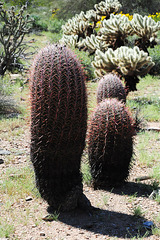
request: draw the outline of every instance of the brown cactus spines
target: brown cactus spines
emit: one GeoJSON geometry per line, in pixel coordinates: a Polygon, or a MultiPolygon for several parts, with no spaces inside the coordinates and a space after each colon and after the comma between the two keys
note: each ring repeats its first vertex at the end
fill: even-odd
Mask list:
{"type": "Polygon", "coordinates": [[[120,79],[117,75],[110,73],[105,75],[100,79],[97,90],[97,103],[98,103],[107,98],[116,98],[120,101],[124,102],[125,104],[126,100],[126,94],[125,89],[120,79]]]}
{"type": "Polygon", "coordinates": [[[31,160],[33,164],[36,178],[36,184],[42,197],[46,200],[53,209],[58,209],[63,211],[72,209],[76,207],[78,203],[78,199],[82,194],[82,181],[80,171],[80,162],[82,153],[85,146],[85,140],[87,124],[87,102],[85,80],[85,75],[81,65],[71,50],[63,46],[57,45],[50,45],[41,50],[37,55],[34,60],[30,73],[31,105],[31,160]]]}
{"type": "Polygon", "coordinates": [[[106,99],[100,103],[98,105],[92,117],[89,130],[88,139],[88,145],[89,161],[91,168],[91,172],[93,179],[93,184],[94,188],[104,188],[110,186],[112,187],[123,183],[127,179],[129,172],[133,149],[134,124],[130,113],[123,103],[114,98],[112,99],[106,99]]]}

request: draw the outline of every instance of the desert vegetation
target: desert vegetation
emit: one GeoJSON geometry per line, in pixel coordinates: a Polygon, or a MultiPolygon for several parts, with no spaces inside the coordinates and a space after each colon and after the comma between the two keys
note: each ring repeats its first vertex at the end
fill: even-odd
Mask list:
{"type": "Polygon", "coordinates": [[[160,76],[160,16],[156,1],[151,4],[152,13],[148,8],[145,1],[135,2],[131,9],[122,1],[90,1],[86,2],[80,1],[76,3],[72,1],[18,1],[1,1],[0,6],[0,54],[1,58],[0,69],[0,209],[0,238],[13,239],[92,239],[159,239],[160,235],[160,96],[159,86],[160,76]]]}

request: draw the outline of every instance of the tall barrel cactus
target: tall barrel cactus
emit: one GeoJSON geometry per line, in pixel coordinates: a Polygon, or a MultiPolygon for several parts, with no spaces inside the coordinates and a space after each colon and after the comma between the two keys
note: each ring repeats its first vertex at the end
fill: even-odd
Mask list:
{"type": "Polygon", "coordinates": [[[37,55],[34,60],[30,73],[31,105],[31,159],[34,168],[37,188],[38,188],[41,195],[53,209],[60,209],[63,211],[72,209],[76,207],[78,203],[78,199],[82,196],[82,181],[80,171],[80,162],[82,153],[85,146],[85,140],[87,124],[87,102],[85,80],[85,75],[81,65],[70,49],[60,45],[50,45],[41,50],[37,55]]]}
{"type": "Polygon", "coordinates": [[[126,100],[126,95],[125,88],[124,88],[122,83],[120,79],[117,75],[110,73],[105,75],[100,79],[100,80],[98,84],[97,93],[97,103],[98,103],[107,98],[116,98],[120,101],[124,102],[125,104],[126,100]]]}
{"type": "Polygon", "coordinates": [[[89,130],[88,141],[88,145],[89,161],[91,168],[91,172],[93,179],[93,184],[94,188],[103,188],[109,186],[116,186],[117,184],[121,184],[127,179],[129,172],[133,149],[134,124],[129,112],[125,105],[116,99],[112,98],[113,99],[107,99],[98,104],[92,117],[89,130]]]}

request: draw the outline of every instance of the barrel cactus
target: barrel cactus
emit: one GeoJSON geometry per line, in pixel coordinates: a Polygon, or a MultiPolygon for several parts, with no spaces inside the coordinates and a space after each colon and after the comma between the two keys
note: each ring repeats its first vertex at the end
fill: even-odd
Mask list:
{"type": "Polygon", "coordinates": [[[104,188],[109,186],[113,187],[118,184],[122,184],[127,178],[129,173],[133,151],[133,146],[134,126],[132,118],[128,110],[125,105],[116,99],[112,98],[110,99],[106,99],[97,105],[92,117],[89,129],[88,138],[88,147],[89,161],[91,169],[91,173],[93,180],[93,185],[95,189],[100,188],[104,188]]]}
{"type": "Polygon", "coordinates": [[[123,85],[122,82],[118,76],[114,74],[110,73],[105,75],[100,79],[100,80],[98,84],[97,93],[97,103],[98,103],[107,98],[116,98],[120,101],[124,102],[125,104],[126,100],[126,93],[123,85]]]}
{"type": "Polygon", "coordinates": [[[85,140],[87,124],[87,102],[85,80],[85,75],[81,65],[72,51],[64,46],[58,45],[50,45],[41,50],[37,55],[34,60],[30,73],[31,105],[31,159],[34,168],[37,188],[38,188],[41,195],[53,209],[58,209],[64,211],[73,209],[77,206],[79,199],[83,195],[82,188],[82,182],[80,168],[81,155],[85,146],[85,140]]]}

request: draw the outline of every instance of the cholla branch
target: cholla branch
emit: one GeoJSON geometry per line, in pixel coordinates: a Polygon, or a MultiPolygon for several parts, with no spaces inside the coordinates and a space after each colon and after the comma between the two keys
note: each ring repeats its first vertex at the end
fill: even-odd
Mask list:
{"type": "Polygon", "coordinates": [[[26,49],[26,45],[23,43],[24,37],[29,31],[30,29],[29,24],[32,20],[29,18],[29,14],[24,15],[25,6],[23,6],[16,15],[15,8],[13,7],[12,6],[10,10],[5,10],[3,7],[3,3],[0,3],[0,17],[2,21],[2,26],[0,29],[0,46],[1,50],[0,55],[0,75],[4,75],[7,69],[8,70],[12,70],[15,66],[18,67],[19,69],[19,64],[16,66],[16,64],[20,58],[23,56],[26,49]]]}

